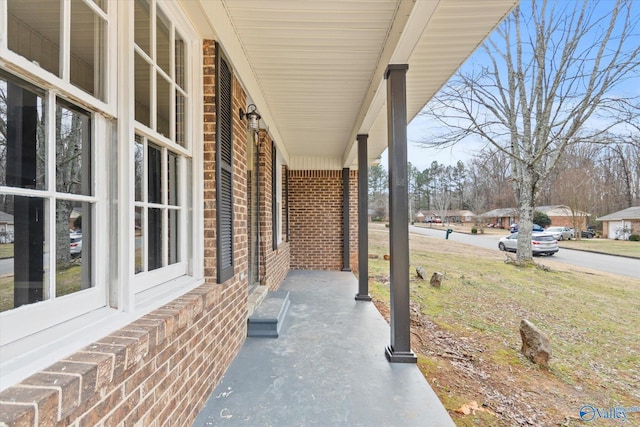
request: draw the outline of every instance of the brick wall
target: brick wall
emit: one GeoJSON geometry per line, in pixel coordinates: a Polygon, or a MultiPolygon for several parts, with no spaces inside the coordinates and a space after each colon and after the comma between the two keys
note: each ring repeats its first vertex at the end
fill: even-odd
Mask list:
{"type": "MultiPolygon", "coordinates": [[[[309,171],[289,171],[289,201],[291,269],[336,270],[341,270],[343,262],[342,202],[342,170],[309,171]]],[[[349,217],[350,253],[351,267],[354,271],[357,267],[357,171],[350,171],[349,181],[350,191],[350,213],[349,217]]]]}
{"type": "Polygon", "coordinates": [[[0,393],[0,420],[12,426],[50,426],[139,425],[143,426],[178,425],[190,425],[213,388],[219,381],[244,340],[245,311],[237,303],[245,298],[237,287],[206,284],[111,334],[0,393]]]}
{"type": "MultiPolygon", "coordinates": [[[[272,188],[273,160],[272,149],[273,143],[266,131],[261,131],[259,135],[259,166],[260,174],[259,181],[260,203],[260,259],[261,283],[271,290],[276,290],[281,284],[290,268],[290,243],[285,241],[279,243],[277,249],[273,250],[273,233],[277,232],[272,227],[273,212],[272,208],[275,201],[275,195],[272,188]]],[[[282,202],[283,210],[286,205],[283,182],[282,202]]],[[[287,221],[283,212],[282,221],[287,221]]],[[[285,233],[285,227],[283,223],[283,237],[285,233]]]]}
{"type": "MultiPolygon", "coordinates": [[[[155,426],[165,425],[189,426],[239,350],[246,336],[246,325],[248,285],[246,275],[239,274],[247,271],[246,148],[245,125],[234,114],[234,241],[235,277],[222,284],[216,284],[215,231],[215,47],[214,42],[204,41],[204,219],[205,273],[206,283],[117,331],[99,340],[0,393],[0,422],[10,426],[155,426]]],[[[246,105],[245,95],[235,78],[233,88],[233,112],[246,105]]]]}

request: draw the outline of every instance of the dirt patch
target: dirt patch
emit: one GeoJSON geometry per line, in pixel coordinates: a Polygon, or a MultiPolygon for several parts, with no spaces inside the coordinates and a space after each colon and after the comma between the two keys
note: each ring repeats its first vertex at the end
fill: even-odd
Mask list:
{"type": "MultiPolygon", "coordinates": [[[[489,343],[479,334],[465,336],[448,332],[440,328],[421,314],[421,308],[412,302],[411,307],[411,329],[413,350],[420,356],[419,367],[458,425],[513,426],[533,426],[568,425],[580,423],[576,415],[576,406],[582,397],[572,387],[561,383],[549,372],[530,364],[520,355],[521,366],[511,366],[507,369],[485,356],[489,343]]],[[[389,305],[378,299],[372,301],[385,319],[389,322],[389,305]]]]}

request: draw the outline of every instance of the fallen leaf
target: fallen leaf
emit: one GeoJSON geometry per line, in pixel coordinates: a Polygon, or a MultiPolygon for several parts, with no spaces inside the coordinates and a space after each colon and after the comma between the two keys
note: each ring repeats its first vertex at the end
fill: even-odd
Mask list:
{"type": "Polygon", "coordinates": [[[471,401],[462,405],[460,408],[455,410],[456,413],[459,413],[465,415],[471,415],[471,414],[475,415],[476,411],[485,412],[492,414],[494,414],[493,412],[488,409],[478,405],[479,404],[475,401],[471,401]]]}

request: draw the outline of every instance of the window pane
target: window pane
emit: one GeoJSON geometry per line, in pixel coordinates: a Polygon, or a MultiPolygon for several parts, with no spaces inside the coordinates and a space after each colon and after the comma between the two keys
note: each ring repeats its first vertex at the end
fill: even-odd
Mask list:
{"type": "Polygon", "coordinates": [[[147,210],[149,218],[148,219],[148,270],[150,271],[162,267],[162,220],[162,209],[155,208],[151,208],[147,210]]]}
{"type": "Polygon", "coordinates": [[[170,104],[172,95],[171,91],[172,91],[170,83],[158,73],[157,78],[157,118],[156,129],[158,133],[168,138],[171,138],[170,126],[171,110],[171,106],[170,104]]]}
{"type": "Polygon", "coordinates": [[[144,216],[144,209],[140,207],[135,207],[135,222],[134,226],[135,246],[135,273],[138,273],[144,271],[144,261],[145,257],[144,244],[144,223],[145,225],[144,216]]]}
{"type": "Polygon", "coordinates": [[[62,200],[56,200],[56,297],[69,294],[92,287],[91,276],[91,203],[62,200]]]}
{"type": "Polygon", "coordinates": [[[45,199],[20,196],[0,195],[0,250],[5,258],[0,263],[0,312],[24,305],[34,303],[48,298],[48,293],[45,287],[45,277],[46,266],[44,261],[48,256],[47,250],[48,246],[45,241],[48,217],[45,208],[45,199]]]}
{"type": "Polygon", "coordinates": [[[151,27],[150,6],[148,0],[135,0],[134,11],[134,21],[135,41],[136,45],[146,52],[151,57],[151,27]]]}
{"type": "Polygon", "coordinates": [[[167,203],[170,205],[178,205],[178,158],[174,153],[169,153],[168,160],[168,196],[167,203]]]}
{"type": "Polygon", "coordinates": [[[185,63],[186,65],[185,56],[185,45],[184,41],[179,33],[175,31],[175,72],[174,81],[185,91],[185,63]]]}
{"type": "Polygon", "coordinates": [[[56,190],[59,192],[75,194],[92,195],[91,174],[91,143],[90,134],[91,130],[89,114],[82,112],[60,103],[56,108],[56,190]]]}
{"type": "Polygon", "coordinates": [[[135,53],[135,119],[139,122],[150,127],[151,103],[150,96],[151,74],[151,66],[139,55],[135,53]]]}
{"type": "Polygon", "coordinates": [[[157,9],[156,30],[156,63],[164,70],[167,75],[171,75],[170,66],[171,62],[170,53],[171,55],[170,40],[170,25],[168,20],[164,14],[160,9],[157,9]]]}
{"type": "Polygon", "coordinates": [[[148,203],[162,203],[161,188],[162,183],[161,178],[162,177],[161,170],[161,153],[160,148],[149,144],[148,149],[147,181],[148,187],[148,203]]]}
{"type": "Polygon", "coordinates": [[[179,227],[179,211],[174,209],[169,209],[168,228],[168,254],[169,264],[173,264],[180,261],[179,246],[179,233],[178,235],[179,227]]]}
{"type": "Polygon", "coordinates": [[[33,189],[45,189],[46,154],[45,145],[46,137],[45,132],[44,99],[17,79],[10,79],[0,73],[0,124],[6,124],[0,133],[0,185],[33,189]]]}
{"type": "Polygon", "coordinates": [[[105,31],[106,25],[102,19],[96,14],[81,0],[72,0],[71,5],[70,63],[70,80],[72,84],[99,98],[104,100],[104,80],[106,76],[105,69],[105,31]]]}
{"type": "Polygon", "coordinates": [[[185,130],[186,126],[185,121],[186,120],[185,113],[185,98],[180,92],[176,91],[175,104],[176,111],[175,116],[175,142],[181,146],[185,147],[185,130]]]}
{"type": "Polygon", "coordinates": [[[7,19],[8,29],[8,48],[46,70],[60,77],[60,56],[61,0],[54,1],[46,0],[8,0],[7,5],[8,15],[7,19]]]}
{"type": "Polygon", "coordinates": [[[142,201],[143,199],[142,189],[143,183],[144,159],[144,155],[143,138],[139,135],[135,135],[134,150],[135,150],[134,157],[134,165],[135,187],[135,201],[142,201]]]}
{"type": "Polygon", "coordinates": [[[107,4],[105,0],[92,0],[97,6],[105,12],[107,12],[107,4]]]}

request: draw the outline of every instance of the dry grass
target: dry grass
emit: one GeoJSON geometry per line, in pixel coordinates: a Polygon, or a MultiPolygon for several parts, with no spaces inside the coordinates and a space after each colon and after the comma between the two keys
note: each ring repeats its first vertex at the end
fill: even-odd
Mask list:
{"type": "Polygon", "coordinates": [[[12,243],[8,244],[0,244],[0,259],[13,257],[14,249],[14,245],[15,244],[12,243]]]}
{"type": "MultiPolygon", "coordinates": [[[[523,268],[505,264],[503,254],[454,242],[411,234],[410,239],[412,275],[419,264],[429,273],[439,271],[446,275],[441,289],[435,289],[417,278],[410,281],[412,301],[438,330],[451,335],[461,343],[470,340],[481,347],[464,373],[441,357],[428,355],[421,366],[427,378],[440,383],[434,388],[450,411],[465,400],[490,401],[490,389],[505,395],[528,395],[519,408],[521,415],[527,412],[526,406],[535,402],[539,416],[535,424],[572,422],[582,404],[592,404],[600,407],[637,406],[640,399],[640,299],[638,280],[569,266],[559,267],[556,263],[552,272],[533,267],[523,268]],[[529,319],[548,335],[552,342],[554,351],[549,370],[541,371],[520,355],[519,321],[524,318],[529,319]],[[471,384],[478,378],[473,369],[489,372],[495,383],[487,389],[487,381],[471,384]],[[465,385],[465,376],[471,382],[465,385]]],[[[371,259],[370,264],[371,296],[388,304],[388,261],[371,259]]],[[[374,228],[370,233],[370,253],[381,255],[388,253],[388,230],[374,228]]],[[[482,422],[482,417],[475,417],[472,424],[465,424],[470,419],[455,415],[454,420],[460,425],[518,425],[520,417],[482,422]]],[[[640,414],[633,414],[629,419],[640,423],[640,414]]],[[[514,403],[513,414],[519,407],[514,403]]]]}
{"type": "Polygon", "coordinates": [[[640,258],[640,242],[615,240],[598,238],[587,239],[578,240],[564,241],[559,242],[560,247],[599,252],[608,254],[628,256],[629,257],[640,258]]]}
{"type": "MultiPolygon", "coordinates": [[[[81,290],[82,265],[74,263],[64,268],[59,266],[56,276],[56,297],[59,297],[76,292],[81,290]]],[[[0,312],[6,311],[14,308],[14,275],[10,275],[0,276],[0,312]]]]}

